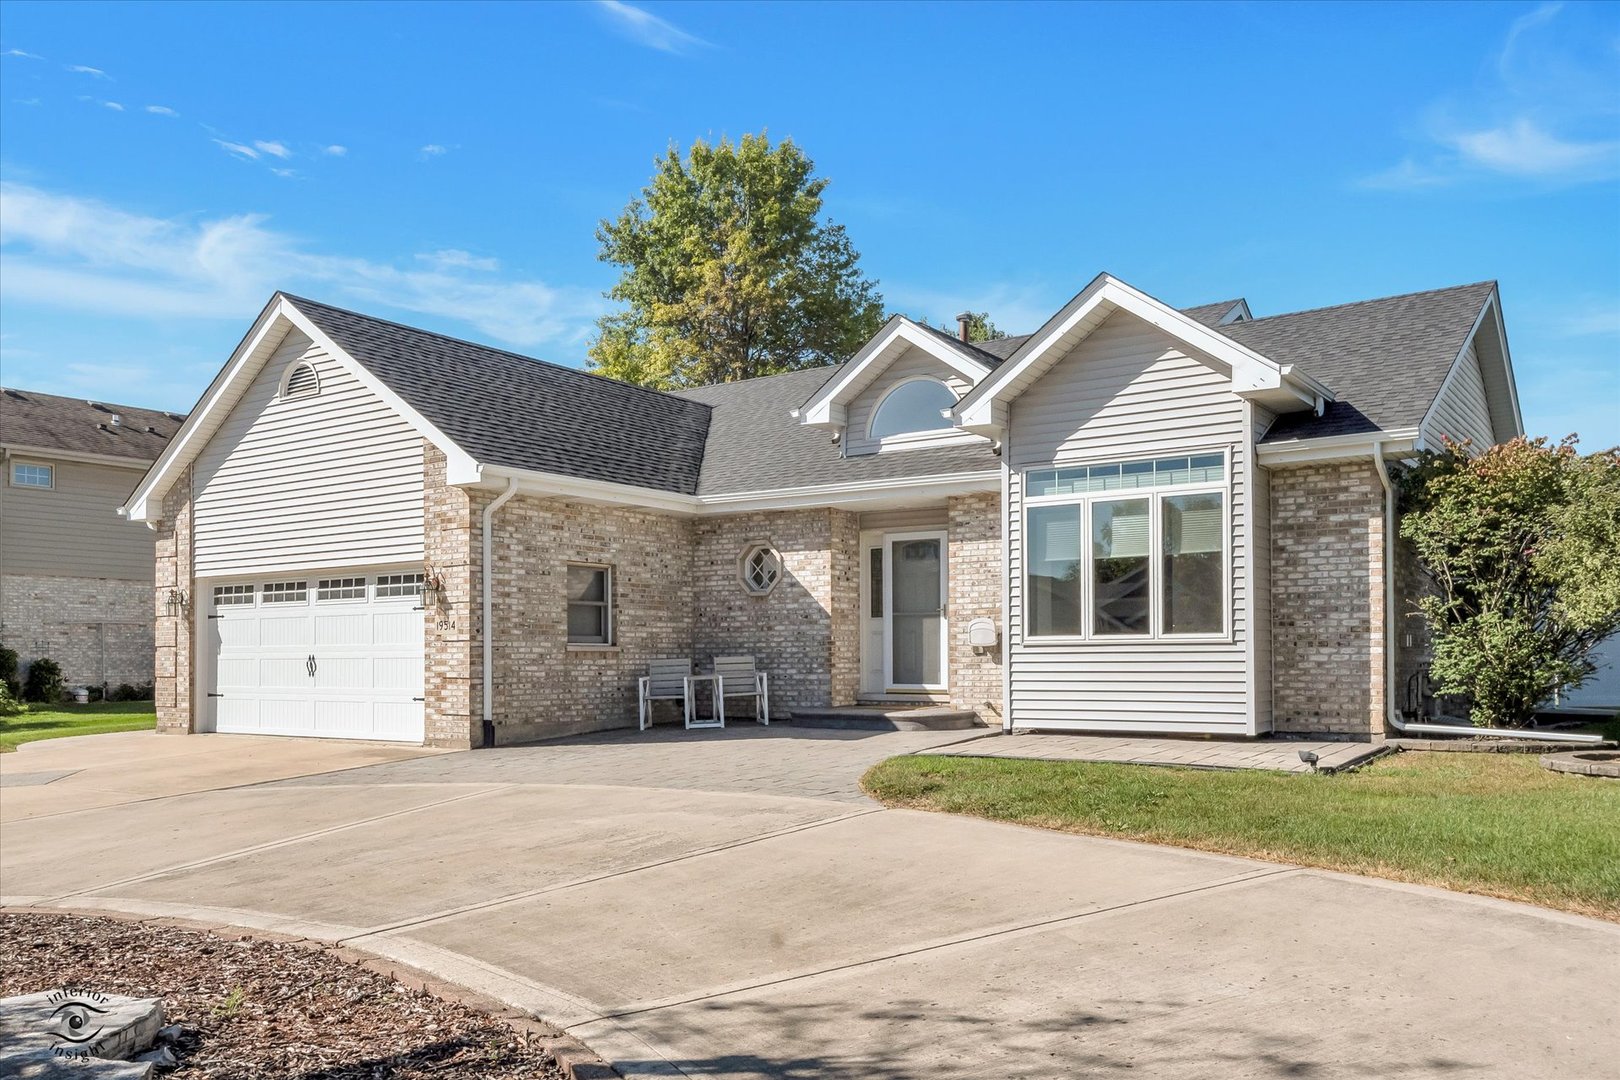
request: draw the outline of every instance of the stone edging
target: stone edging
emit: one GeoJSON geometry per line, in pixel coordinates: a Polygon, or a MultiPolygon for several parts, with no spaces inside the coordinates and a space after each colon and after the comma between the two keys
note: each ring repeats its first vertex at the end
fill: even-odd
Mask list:
{"type": "Polygon", "coordinates": [[[0,906],[0,915],[25,914],[79,916],[146,925],[208,932],[227,940],[252,940],[288,944],[330,954],[341,961],[388,977],[411,989],[472,1008],[531,1038],[533,1044],[546,1049],[569,1080],[611,1080],[622,1075],[581,1041],[536,1018],[533,1014],[508,1006],[498,1000],[429,974],[411,966],[354,947],[306,937],[215,922],[171,917],[150,917],[103,909],[84,909],[64,907],[0,906]]]}
{"type": "Polygon", "coordinates": [[[1612,742],[1580,744],[1552,740],[1471,738],[1467,737],[1452,739],[1432,739],[1403,737],[1386,739],[1386,745],[1404,751],[1529,754],[1534,752],[1543,754],[1576,750],[1603,750],[1615,746],[1612,742]]]}

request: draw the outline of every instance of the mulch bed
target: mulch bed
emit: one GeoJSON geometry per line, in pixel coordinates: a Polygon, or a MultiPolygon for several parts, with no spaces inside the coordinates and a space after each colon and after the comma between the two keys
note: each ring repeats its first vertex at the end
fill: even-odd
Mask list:
{"type": "Polygon", "coordinates": [[[93,917],[21,913],[0,916],[0,997],[72,986],[108,993],[164,999],[167,1023],[184,1025],[174,1076],[231,1080],[266,1078],[309,1080],[526,1080],[564,1076],[549,1053],[530,1037],[469,1006],[410,989],[388,976],[348,964],[331,953],[302,945],[216,935],[208,932],[93,917]]]}

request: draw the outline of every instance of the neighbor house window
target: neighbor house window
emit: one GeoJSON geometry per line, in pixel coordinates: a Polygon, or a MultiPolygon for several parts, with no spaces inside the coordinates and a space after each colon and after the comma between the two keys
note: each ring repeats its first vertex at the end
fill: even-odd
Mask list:
{"type": "Polygon", "coordinates": [[[1026,475],[1024,633],[1030,638],[1055,637],[1103,639],[1221,635],[1226,631],[1229,590],[1227,569],[1226,456],[1215,453],[1029,471],[1026,475]]]}
{"type": "Polygon", "coordinates": [[[869,435],[875,440],[903,435],[952,429],[952,421],[942,413],[954,407],[957,401],[956,395],[942,382],[932,378],[922,377],[908,380],[897,385],[886,394],[877,406],[870,424],[869,435]]]}
{"type": "Polygon", "coordinates": [[[421,594],[424,577],[423,573],[382,574],[376,579],[375,597],[380,598],[416,597],[421,594]]]}
{"type": "Polygon", "coordinates": [[[746,548],[739,563],[743,587],[750,595],[763,596],[772,591],[782,576],[782,561],[780,555],[768,544],[754,544],[746,548]]]}
{"type": "Polygon", "coordinates": [[[611,568],[598,565],[568,564],[566,579],[567,601],[567,640],[569,644],[598,645],[611,645],[612,638],[611,568]]]}
{"type": "Polygon", "coordinates": [[[352,577],[350,578],[322,579],[317,582],[317,601],[362,600],[366,599],[366,577],[352,577]]]}
{"type": "Polygon", "coordinates": [[[255,602],[255,593],[253,584],[215,586],[213,590],[213,603],[216,608],[228,606],[251,605],[255,602]]]}
{"type": "Polygon", "coordinates": [[[13,462],[11,472],[11,482],[13,486],[46,489],[52,489],[54,485],[54,466],[48,465],[13,462]]]}
{"type": "Polygon", "coordinates": [[[262,602],[266,604],[287,603],[297,603],[302,604],[307,602],[307,581],[265,583],[262,592],[262,602]]]}

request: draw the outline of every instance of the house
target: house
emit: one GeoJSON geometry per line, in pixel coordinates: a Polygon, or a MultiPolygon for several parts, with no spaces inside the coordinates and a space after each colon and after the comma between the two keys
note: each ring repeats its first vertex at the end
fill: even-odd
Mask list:
{"type": "Polygon", "coordinates": [[[16,651],[23,666],[42,656],[58,662],[68,686],[144,685],[153,682],[154,533],[141,525],[120,519],[115,513],[179,428],[184,417],[175,414],[7,388],[0,391],[0,452],[5,477],[0,486],[0,645],[16,651]]]}
{"type": "Polygon", "coordinates": [[[635,681],[653,658],[752,653],[771,675],[778,708],[874,701],[946,701],[1007,728],[1251,736],[1274,731],[1379,738],[1425,648],[1410,609],[1419,576],[1393,545],[1389,465],[1447,437],[1495,444],[1522,431],[1496,285],[1485,283],[1257,319],[1242,299],[1178,311],[1105,273],[1030,335],[972,344],[898,316],[843,365],[664,394],[283,294],[273,297],[124,510],[158,529],[158,585],[179,599],[158,621],[159,728],[390,739],[466,748],[632,724],[635,681]]]}

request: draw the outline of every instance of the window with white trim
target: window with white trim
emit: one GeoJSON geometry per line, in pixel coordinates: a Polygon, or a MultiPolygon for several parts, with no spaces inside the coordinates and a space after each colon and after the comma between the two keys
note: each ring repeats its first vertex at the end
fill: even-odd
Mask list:
{"type": "Polygon", "coordinates": [[[420,596],[424,579],[424,573],[380,574],[376,580],[375,596],[379,599],[420,596]]]}
{"type": "Polygon", "coordinates": [[[743,587],[750,595],[763,596],[772,591],[782,576],[782,561],[780,555],[769,544],[755,544],[746,547],[740,562],[740,569],[743,587]]]}
{"type": "Polygon", "coordinates": [[[583,645],[611,645],[613,640],[612,579],[611,567],[603,565],[569,563],[566,569],[566,601],[567,643],[583,645]]]}
{"type": "Polygon", "coordinates": [[[1229,624],[1227,462],[1225,453],[1205,453],[1138,461],[1121,461],[1029,471],[1025,474],[1025,638],[1083,638],[1101,640],[1140,638],[1210,638],[1224,635],[1229,624]]]}
{"type": "Polygon", "coordinates": [[[13,462],[11,470],[11,486],[41,489],[54,489],[54,469],[53,465],[19,462],[13,462]]]}
{"type": "Polygon", "coordinates": [[[869,427],[869,436],[876,440],[952,429],[952,421],[942,413],[956,406],[957,397],[945,383],[930,377],[923,376],[905,380],[889,390],[875,408],[869,427]]]}
{"type": "Polygon", "coordinates": [[[297,361],[289,368],[283,380],[279,396],[283,399],[312,396],[318,394],[320,386],[318,374],[310,363],[303,361],[297,361]]]}
{"type": "Polygon", "coordinates": [[[264,584],[262,590],[262,603],[267,604],[290,603],[307,603],[308,591],[306,581],[293,581],[289,582],[274,582],[264,584]]]}
{"type": "Polygon", "coordinates": [[[316,601],[365,600],[367,594],[365,577],[350,577],[348,578],[324,579],[318,580],[316,601]]]}
{"type": "Polygon", "coordinates": [[[238,585],[220,585],[213,588],[213,603],[215,608],[230,606],[252,605],[255,601],[255,587],[251,584],[242,584],[238,585]]]}

